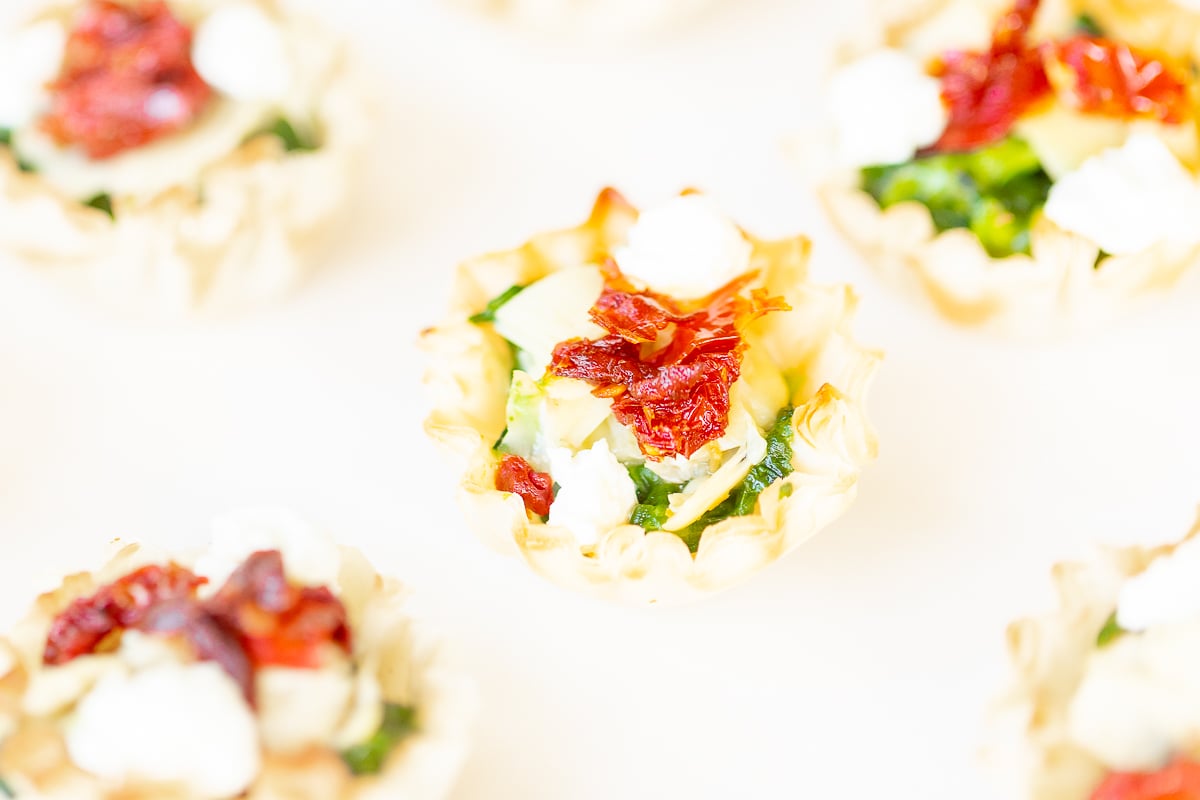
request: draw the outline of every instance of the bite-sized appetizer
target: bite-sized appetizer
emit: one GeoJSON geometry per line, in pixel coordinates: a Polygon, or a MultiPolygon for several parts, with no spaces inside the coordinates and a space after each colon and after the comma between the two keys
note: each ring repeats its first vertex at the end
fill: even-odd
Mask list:
{"type": "Polygon", "coordinates": [[[1098,24],[1089,4],[1073,9],[1036,0],[1005,0],[1005,5],[951,0],[892,23],[835,71],[829,89],[839,171],[822,187],[826,205],[837,225],[877,266],[931,300],[945,316],[965,324],[985,324],[1019,333],[1053,332],[1111,318],[1148,293],[1168,287],[1200,259],[1200,138],[1197,133],[1196,74],[1189,50],[1172,49],[1173,40],[1131,42],[1098,24]]]}
{"type": "Polygon", "coordinates": [[[683,21],[715,4],[715,0],[451,0],[458,5],[474,9],[528,28],[554,33],[571,32],[594,34],[644,33],[665,28],[673,23],[683,21]]]}
{"type": "Polygon", "coordinates": [[[40,597],[28,618],[0,646],[0,796],[49,800],[211,800],[238,798],[269,800],[351,800],[444,797],[464,756],[474,689],[462,680],[408,617],[399,585],[378,575],[358,550],[338,546],[288,513],[260,510],[230,515],[217,521],[210,550],[193,559],[167,559],[130,545],[98,572],[68,576],[59,588],[40,597]]]}
{"type": "Polygon", "coordinates": [[[249,305],[280,294],[298,282],[309,264],[306,254],[345,199],[348,173],[366,130],[363,105],[342,49],[317,22],[283,12],[273,0],[43,0],[23,26],[0,37],[0,248],[70,283],[82,282],[112,304],[141,312],[172,313],[198,306],[223,309],[249,305]]]}
{"type": "Polygon", "coordinates": [[[425,429],[468,460],[462,495],[469,523],[489,541],[520,553],[535,570],[563,584],[632,603],[677,601],[727,586],[786,553],[843,512],[853,499],[860,469],[875,457],[876,442],[864,412],[865,394],[880,357],[855,343],[849,330],[856,300],[848,287],[820,287],[806,282],[808,240],[761,241],[746,235],[701,194],[689,193],[641,215],[615,191],[602,192],[588,221],[576,228],[535,237],[521,248],[469,261],[459,269],[449,319],[421,337],[431,359],[426,378],[435,406],[425,429]]]}
{"type": "Polygon", "coordinates": [[[1015,696],[1021,734],[1025,740],[1022,796],[1037,800],[1193,800],[1200,797],[1200,530],[1199,526],[1180,544],[1147,549],[1135,548],[1113,552],[1093,564],[1060,564],[1054,573],[1062,607],[1054,614],[1018,622],[1009,628],[1009,646],[1017,677],[1015,696]]]}

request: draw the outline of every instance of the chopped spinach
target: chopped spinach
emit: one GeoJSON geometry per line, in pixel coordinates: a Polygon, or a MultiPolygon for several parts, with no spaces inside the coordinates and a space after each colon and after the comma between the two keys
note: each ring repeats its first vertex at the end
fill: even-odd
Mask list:
{"type": "MultiPolygon", "coordinates": [[[[741,483],[732,490],[728,497],[685,528],[675,532],[695,553],[705,529],[729,517],[744,516],[753,513],[759,497],[768,486],[792,472],[791,422],[794,409],[788,407],[782,411],[766,436],[767,449],[763,459],[753,466],[741,483]]],[[[682,485],[666,482],[642,464],[628,468],[637,492],[638,503],[630,517],[630,523],[639,525],[648,531],[660,530],[668,517],[668,496],[682,490],[682,485]]]]}
{"type": "Polygon", "coordinates": [[[1104,37],[1104,31],[1096,20],[1089,14],[1085,12],[1076,16],[1072,27],[1074,34],[1093,37],[1104,37]]]}
{"type": "Polygon", "coordinates": [[[292,122],[283,117],[279,117],[260,131],[257,135],[268,134],[277,137],[283,145],[285,152],[311,152],[319,149],[319,143],[315,135],[306,135],[299,132],[292,122]]]}
{"type": "Polygon", "coordinates": [[[100,193],[84,201],[82,205],[104,212],[111,219],[115,219],[115,215],[111,195],[104,193],[100,193]]]}
{"type": "Polygon", "coordinates": [[[15,791],[0,777],[0,794],[7,798],[15,798],[16,796],[15,791]]]}
{"type": "Polygon", "coordinates": [[[12,144],[13,134],[12,129],[0,128],[0,146],[11,150],[18,168],[21,172],[30,173],[35,172],[36,168],[30,163],[21,158],[16,152],[12,144]]]}
{"type": "Polygon", "coordinates": [[[1119,625],[1115,610],[1108,618],[1099,632],[1096,639],[1097,647],[1103,648],[1127,632],[1119,625]]]}
{"type": "Polygon", "coordinates": [[[350,748],[342,753],[343,760],[354,775],[375,774],[380,772],[388,756],[398,743],[417,730],[416,712],[415,708],[387,702],[384,707],[383,719],[378,730],[364,742],[350,748]]]}
{"type": "Polygon", "coordinates": [[[928,208],[938,231],[964,227],[973,232],[991,256],[999,257],[1029,252],[1031,224],[1046,202],[1052,181],[1029,146],[1021,139],[1011,136],[999,142],[968,153],[943,153],[919,157],[902,164],[873,166],[862,169],[862,186],[883,209],[905,201],[919,202],[928,208]]]}
{"type": "Polygon", "coordinates": [[[488,302],[484,310],[471,316],[468,321],[474,324],[494,323],[496,312],[527,287],[523,285],[514,285],[509,288],[488,302]]]}

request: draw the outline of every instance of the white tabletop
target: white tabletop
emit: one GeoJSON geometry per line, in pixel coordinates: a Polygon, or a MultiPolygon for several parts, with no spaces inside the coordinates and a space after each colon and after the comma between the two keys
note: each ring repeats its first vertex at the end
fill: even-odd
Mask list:
{"type": "Polygon", "coordinates": [[[1087,554],[1093,542],[1162,540],[1184,533],[1200,495],[1200,323],[1193,284],[1152,312],[1085,339],[1048,345],[1013,345],[952,328],[892,294],[831,233],[806,186],[780,155],[779,138],[812,120],[820,68],[837,26],[862,5],[745,0],[657,41],[551,44],[436,7],[431,0],[312,0],[355,38],[360,54],[381,76],[379,137],[351,223],[326,270],[304,292],[277,308],[231,321],[152,326],[122,322],[61,295],[16,265],[0,263],[0,618],[6,626],[65,570],[95,565],[115,536],[181,546],[199,545],[212,514],[248,504],[287,504],[323,523],[415,587],[421,607],[460,649],[481,685],[483,704],[475,749],[454,797],[535,800],[635,798],[984,798],[990,790],[977,759],[988,703],[1004,685],[1004,624],[1052,602],[1047,570],[1055,560],[1087,554]],[[689,185],[708,189],[749,229],[766,236],[805,231],[817,240],[816,274],[854,283],[862,296],[860,338],[889,352],[870,404],[883,449],[850,513],[805,547],[744,586],[687,608],[642,610],[610,607],[560,591],[478,544],[465,530],[453,502],[455,475],[422,436],[417,331],[438,319],[456,261],[583,218],[595,191],[608,183],[647,205],[689,185]]]}

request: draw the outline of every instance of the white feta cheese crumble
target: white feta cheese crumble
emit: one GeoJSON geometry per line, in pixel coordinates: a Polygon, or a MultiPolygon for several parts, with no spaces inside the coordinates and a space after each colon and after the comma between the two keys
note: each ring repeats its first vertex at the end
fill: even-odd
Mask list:
{"type": "Polygon", "coordinates": [[[189,665],[163,664],[130,675],[120,674],[104,677],[80,702],[65,728],[66,747],[72,760],[79,768],[103,778],[120,782],[135,780],[184,785],[194,796],[216,798],[238,796],[250,786],[260,770],[260,748],[254,715],[233,680],[215,663],[207,662],[189,665]]]}
{"type": "Polygon", "coordinates": [[[1121,147],[1109,149],[1086,160],[1078,169],[1063,176],[1052,185],[1044,210],[1046,217],[1063,229],[1087,238],[1110,255],[1126,255],[1141,252],[1161,242],[1191,243],[1200,241],[1200,190],[1195,179],[1158,137],[1148,133],[1139,132],[1130,135],[1121,147]]]}
{"type": "Polygon", "coordinates": [[[1125,771],[1158,770],[1180,745],[1200,738],[1200,684],[1195,677],[1200,670],[1200,626],[1188,625],[1154,629],[1143,634],[1123,637],[1093,654],[1069,710],[1068,728],[1072,738],[1111,768],[1125,771]]]}
{"type": "Polygon", "coordinates": [[[0,83],[0,128],[14,129],[26,126],[42,113],[48,102],[47,84],[57,76],[62,64],[67,36],[64,27],[55,21],[44,21],[22,29],[0,45],[0,73],[4,76],[0,83]]]}
{"type": "Polygon", "coordinates": [[[572,454],[570,450],[563,448],[550,451],[551,476],[559,487],[549,515],[548,524],[568,529],[582,545],[594,544],[604,532],[627,522],[637,501],[636,488],[626,468],[610,452],[607,442],[601,438],[588,450],[572,454]]]}
{"type": "Polygon", "coordinates": [[[921,64],[909,55],[895,49],[882,49],[839,68],[830,81],[830,111],[836,139],[835,150],[838,163],[846,168],[907,162],[919,149],[937,142],[950,118],[942,99],[940,81],[926,73],[921,64]]]}
{"type": "Polygon", "coordinates": [[[1200,622],[1200,539],[1191,539],[1181,544],[1172,554],[1154,560],[1146,570],[1130,579],[1120,590],[1117,611],[1117,621],[1121,628],[1132,631],[1143,631],[1153,626],[1190,622],[1200,622]]]}
{"type": "Polygon", "coordinates": [[[749,270],[752,246],[737,226],[706,196],[695,194],[681,196],[664,205],[643,212],[629,231],[627,245],[616,249],[613,255],[623,273],[646,284],[655,291],[683,299],[700,298],[720,288],[749,270]]]}
{"type": "Polygon", "coordinates": [[[233,3],[217,9],[197,26],[192,47],[192,60],[197,71],[210,86],[232,99],[242,101],[279,101],[287,95],[292,85],[292,67],[283,35],[279,27],[260,9],[245,3],[233,3]]]}
{"type": "Polygon", "coordinates": [[[253,553],[268,550],[278,550],[282,553],[285,572],[290,581],[304,585],[329,587],[336,590],[341,566],[341,552],[336,543],[293,512],[280,509],[249,509],[214,519],[210,548],[196,559],[194,572],[210,581],[201,589],[201,593],[212,593],[218,590],[232,573],[253,553]]]}

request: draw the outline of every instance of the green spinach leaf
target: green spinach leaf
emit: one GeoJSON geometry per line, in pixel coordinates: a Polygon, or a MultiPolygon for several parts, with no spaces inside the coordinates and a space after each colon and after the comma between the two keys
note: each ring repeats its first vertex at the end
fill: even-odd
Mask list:
{"type": "Polygon", "coordinates": [[[1115,610],[1106,621],[1097,636],[1096,643],[1097,647],[1102,648],[1128,632],[1119,626],[1115,610]]]}
{"type": "Polygon", "coordinates": [[[375,774],[380,772],[388,756],[398,743],[417,730],[416,710],[412,707],[389,703],[385,704],[383,719],[378,730],[366,741],[350,748],[342,753],[342,758],[354,775],[375,774]]]}
{"type": "Polygon", "coordinates": [[[488,302],[484,310],[469,317],[468,321],[474,324],[481,324],[494,322],[497,311],[526,288],[524,285],[514,285],[488,302]]]}
{"type": "MultiPolygon", "coordinates": [[[[752,514],[762,492],[775,481],[790,474],[792,469],[791,422],[794,410],[789,407],[782,411],[766,435],[767,449],[763,459],[753,466],[740,484],[733,489],[728,497],[685,528],[675,533],[696,553],[702,533],[710,526],[730,517],[752,514]]],[[[638,502],[630,516],[630,523],[639,525],[648,531],[661,530],[668,516],[668,496],[682,490],[682,485],[666,482],[642,464],[628,467],[637,491],[638,502]]]]}
{"type": "Polygon", "coordinates": [[[104,193],[100,193],[84,201],[82,205],[104,212],[111,219],[115,219],[115,215],[111,195],[104,193]]]}
{"type": "Polygon", "coordinates": [[[1000,257],[1029,252],[1031,226],[1046,201],[1052,182],[1032,150],[1022,139],[1011,137],[969,153],[948,153],[923,156],[902,164],[873,166],[862,169],[862,186],[883,209],[908,200],[918,202],[927,207],[939,232],[960,227],[972,231],[991,256],[1000,257]]]}

